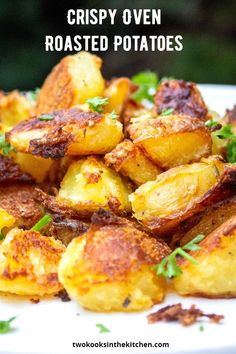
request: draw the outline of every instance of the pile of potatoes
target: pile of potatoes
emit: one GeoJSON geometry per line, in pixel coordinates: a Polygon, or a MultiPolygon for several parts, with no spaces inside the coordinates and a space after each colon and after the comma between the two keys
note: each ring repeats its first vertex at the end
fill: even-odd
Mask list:
{"type": "MultiPolygon", "coordinates": [[[[40,297],[55,294],[64,289],[85,308],[94,311],[138,311],[146,309],[163,300],[169,285],[163,276],[157,275],[153,267],[177,247],[185,244],[199,234],[204,234],[205,238],[199,245],[201,250],[189,252],[198,261],[197,266],[184,259],[177,261],[182,273],[172,281],[178,294],[212,297],[236,297],[236,281],[234,275],[236,267],[236,165],[224,162],[224,147],[221,141],[215,137],[205,123],[213,117],[195,84],[175,79],[163,80],[158,87],[154,99],[154,105],[151,109],[133,100],[133,92],[138,88],[128,78],[123,77],[105,81],[101,72],[102,60],[86,51],[63,58],[54,68],[33,100],[31,93],[15,91],[7,94],[0,92],[0,125],[5,141],[11,148],[7,156],[3,150],[0,156],[0,292],[40,297]],[[45,213],[50,214],[53,220],[38,232],[31,228],[45,213]],[[86,101],[96,97],[107,98],[106,104],[97,111],[86,101]],[[168,108],[172,110],[167,116],[161,113],[168,108]]],[[[219,122],[225,125],[225,118],[219,122]]]]}

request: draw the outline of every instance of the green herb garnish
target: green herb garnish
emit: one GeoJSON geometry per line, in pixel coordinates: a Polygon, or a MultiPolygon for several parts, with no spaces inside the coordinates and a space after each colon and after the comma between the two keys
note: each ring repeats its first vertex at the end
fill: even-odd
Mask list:
{"type": "Polygon", "coordinates": [[[4,239],[5,238],[1,231],[0,232],[0,241],[4,239]]]}
{"type": "Polygon", "coordinates": [[[100,332],[98,333],[106,333],[111,332],[109,329],[102,324],[100,323],[98,323],[97,325],[96,323],[96,327],[100,329],[100,332]]]}
{"type": "Polygon", "coordinates": [[[118,114],[113,110],[110,114],[109,116],[112,120],[116,120],[118,118],[118,114]]]}
{"type": "Polygon", "coordinates": [[[236,136],[232,130],[232,126],[230,124],[223,126],[223,127],[215,132],[214,131],[214,135],[218,137],[220,139],[225,139],[227,140],[226,151],[226,157],[227,161],[231,163],[235,163],[236,161],[236,136]]]}
{"type": "Polygon", "coordinates": [[[176,256],[180,256],[186,259],[192,263],[194,264],[198,264],[196,260],[186,252],[184,251],[195,251],[200,249],[200,247],[198,243],[203,240],[205,236],[200,234],[199,234],[192,240],[181,248],[181,247],[176,248],[172,253],[163,259],[160,263],[153,267],[151,268],[156,271],[157,275],[161,275],[167,278],[171,278],[179,276],[182,272],[181,268],[177,265],[176,258],[176,256]]]}
{"type": "Polygon", "coordinates": [[[162,116],[166,116],[170,115],[174,112],[174,108],[167,108],[163,109],[160,115],[162,116]]]}
{"type": "Polygon", "coordinates": [[[43,216],[31,229],[33,231],[37,231],[39,232],[42,228],[46,226],[52,221],[52,217],[49,215],[47,214],[43,216]]]}
{"type": "Polygon", "coordinates": [[[140,103],[144,101],[148,101],[152,103],[154,102],[154,95],[156,91],[158,83],[158,76],[155,72],[147,71],[143,71],[133,76],[131,79],[134,84],[138,85],[138,89],[137,91],[133,93],[132,97],[135,101],[140,103]]]}
{"type": "Polygon", "coordinates": [[[1,132],[0,133],[0,150],[2,151],[3,155],[8,155],[11,151],[15,151],[15,149],[7,140],[6,142],[5,134],[1,132]]]}
{"type": "Polygon", "coordinates": [[[54,116],[50,114],[43,114],[39,116],[38,119],[42,121],[49,121],[54,119],[54,116]]]}
{"type": "Polygon", "coordinates": [[[37,99],[38,95],[40,91],[40,89],[38,88],[34,89],[36,90],[28,91],[26,93],[26,97],[33,103],[35,103],[37,99]]]}
{"type": "Polygon", "coordinates": [[[0,334],[4,334],[9,332],[11,329],[11,322],[15,320],[16,318],[17,317],[13,317],[8,320],[6,321],[0,321],[0,334]]]}
{"type": "Polygon", "coordinates": [[[199,326],[199,331],[202,332],[205,330],[204,326],[202,325],[199,326]]]}
{"type": "Polygon", "coordinates": [[[88,103],[89,107],[94,111],[98,112],[99,113],[103,113],[104,109],[103,108],[104,105],[108,104],[108,98],[94,97],[95,98],[88,99],[87,98],[86,103],[88,103]]]}
{"type": "Polygon", "coordinates": [[[209,128],[213,128],[217,126],[218,126],[219,123],[216,121],[212,120],[208,120],[205,122],[205,126],[209,128]]]}

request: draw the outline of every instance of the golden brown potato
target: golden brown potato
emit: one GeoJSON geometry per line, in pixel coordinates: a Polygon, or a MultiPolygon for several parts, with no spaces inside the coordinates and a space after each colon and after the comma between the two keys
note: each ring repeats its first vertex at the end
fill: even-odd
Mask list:
{"type": "Polygon", "coordinates": [[[12,226],[15,224],[15,220],[14,216],[9,213],[4,209],[0,207],[0,231],[2,234],[2,229],[11,227],[12,226]]]}
{"type": "Polygon", "coordinates": [[[160,114],[164,110],[170,108],[174,109],[175,114],[182,114],[191,116],[203,120],[203,121],[208,119],[207,115],[208,111],[200,92],[195,84],[191,82],[187,82],[182,80],[169,79],[171,80],[163,80],[159,86],[155,98],[155,105],[157,113],[160,114]]]}
{"type": "Polygon", "coordinates": [[[7,235],[0,246],[0,292],[11,293],[19,295],[31,295],[42,296],[48,294],[54,294],[63,288],[62,287],[58,280],[58,264],[63,252],[64,252],[65,248],[61,242],[50,237],[46,237],[35,231],[25,231],[18,229],[12,229],[7,235]]]}
{"type": "Polygon", "coordinates": [[[23,172],[18,164],[14,162],[14,161],[11,157],[0,155],[0,181],[1,185],[7,183],[33,183],[33,177],[29,174],[25,172],[23,172]]]}
{"type": "Polygon", "coordinates": [[[79,52],[81,53],[64,57],[53,69],[46,79],[42,87],[37,100],[36,113],[39,114],[52,112],[57,110],[69,108],[75,105],[84,103],[87,99],[98,96],[103,96],[105,83],[100,70],[102,62],[101,59],[94,55],[84,52],[79,52]]]}
{"type": "Polygon", "coordinates": [[[101,115],[95,112],[85,112],[78,108],[74,108],[66,110],[58,111],[46,116],[50,120],[43,120],[43,115],[26,122],[23,122],[7,133],[7,138],[10,142],[12,146],[16,148],[19,152],[29,153],[46,158],[60,158],[66,155],[79,155],[104,154],[112,150],[123,138],[122,124],[115,119],[111,119],[109,113],[101,115]]]}
{"type": "Polygon", "coordinates": [[[203,210],[208,206],[229,196],[235,193],[236,181],[236,165],[224,164],[216,158],[212,157],[211,158],[202,160],[202,162],[177,167],[169,170],[159,175],[155,181],[151,181],[146,183],[141,186],[129,197],[132,205],[134,216],[146,226],[160,234],[164,234],[170,232],[181,222],[203,210]]]}
{"type": "Polygon", "coordinates": [[[19,165],[23,172],[25,172],[32,176],[36,182],[41,183],[46,180],[49,180],[54,179],[52,175],[54,171],[55,167],[56,169],[55,163],[56,162],[51,159],[45,159],[39,156],[36,156],[29,154],[17,152],[13,157],[14,161],[19,165]]]}
{"type": "Polygon", "coordinates": [[[155,180],[156,178],[162,171],[159,167],[153,164],[151,160],[149,160],[139,148],[133,144],[130,140],[126,139],[115,147],[116,148],[105,156],[105,162],[107,166],[112,167],[118,172],[125,176],[129,177],[136,185],[140,185],[148,181],[155,180]]]}
{"type": "Polygon", "coordinates": [[[201,157],[208,156],[211,152],[212,141],[211,138],[210,133],[201,120],[189,116],[177,115],[170,115],[166,116],[160,116],[152,119],[140,117],[131,120],[131,124],[128,129],[131,138],[137,146],[139,146],[152,161],[164,169],[167,169],[184,164],[199,161],[201,157]]]}
{"type": "Polygon", "coordinates": [[[236,279],[235,275],[236,269],[236,216],[233,216],[222,225],[206,237],[203,241],[199,243],[200,250],[196,251],[190,253],[199,264],[195,265],[184,259],[179,264],[183,273],[174,280],[174,285],[177,292],[181,295],[196,295],[215,298],[216,297],[236,297],[236,279]]]}
{"type": "Polygon", "coordinates": [[[35,201],[36,193],[34,187],[26,184],[15,184],[0,186],[0,207],[3,208],[15,218],[15,226],[30,228],[42,217],[44,213],[43,209],[40,204],[35,201]]]}
{"type": "Polygon", "coordinates": [[[84,307],[90,310],[97,311],[138,311],[146,309],[158,302],[162,301],[165,293],[164,286],[164,280],[156,276],[151,266],[156,264],[170,252],[169,248],[166,244],[148,236],[143,232],[135,228],[133,224],[125,219],[119,218],[101,210],[92,217],[93,225],[86,234],[72,240],[61,260],[59,267],[59,279],[68,293],[84,307]]]}
{"type": "Polygon", "coordinates": [[[116,78],[112,80],[109,83],[104,92],[104,96],[108,98],[109,99],[108,103],[105,107],[106,112],[110,112],[114,111],[119,115],[121,114],[128,99],[131,93],[131,87],[132,85],[130,79],[129,79],[125,77],[119,77],[121,78],[116,78]]]}
{"type": "Polygon", "coordinates": [[[113,170],[105,166],[105,165],[101,160],[94,157],[87,157],[89,158],[79,160],[71,164],[62,182],[58,195],[56,199],[58,203],[63,203],[81,212],[81,215],[90,215],[95,211],[101,208],[111,209],[118,213],[126,212],[131,210],[131,206],[128,197],[131,190],[128,184],[113,170]]]}
{"type": "Polygon", "coordinates": [[[2,125],[3,131],[8,131],[16,125],[22,121],[28,119],[34,115],[34,104],[31,100],[27,99],[27,95],[25,95],[16,90],[11,92],[0,97],[0,121],[2,125]]]}
{"type": "Polygon", "coordinates": [[[187,243],[193,239],[196,235],[201,234],[207,235],[214,231],[218,227],[233,215],[236,215],[236,197],[234,196],[209,206],[202,212],[193,216],[185,221],[179,225],[178,230],[173,236],[174,242],[178,242],[181,246],[187,243]]]}

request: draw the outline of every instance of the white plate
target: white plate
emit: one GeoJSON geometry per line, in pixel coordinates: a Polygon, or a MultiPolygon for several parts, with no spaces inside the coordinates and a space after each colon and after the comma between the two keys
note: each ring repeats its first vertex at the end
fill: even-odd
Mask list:
{"type": "MultiPolygon", "coordinates": [[[[74,302],[63,303],[58,299],[43,300],[38,304],[33,304],[28,301],[7,297],[0,297],[0,320],[9,318],[16,315],[18,316],[13,324],[14,328],[12,332],[0,336],[0,354],[19,353],[41,354],[98,353],[131,353],[136,354],[143,353],[204,354],[231,354],[236,353],[236,337],[235,332],[236,310],[236,299],[224,300],[212,300],[196,298],[181,298],[174,294],[169,294],[163,304],[157,305],[152,309],[146,312],[129,314],[118,313],[106,314],[99,314],[86,311],[80,308],[78,304],[74,302]],[[203,322],[204,331],[199,330],[199,323],[185,328],[176,323],[167,323],[147,324],[146,315],[168,304],[180,302],[187,307],[195,303],[199,308],[208,313],[224,314],[225,320],[220,324],[203,322]],[[86,348],[80,349],[71,347],[73,342],[87,342],[131,342],[169,342],[169,348],[86,348]],[[112,332],[100,334],[96,324],[104,324],[112,332]]],[[[236,86],[199,85],[205,99],[210,108],[223,114],[226,108],[231,108],[236,101],[236,86]]]]}

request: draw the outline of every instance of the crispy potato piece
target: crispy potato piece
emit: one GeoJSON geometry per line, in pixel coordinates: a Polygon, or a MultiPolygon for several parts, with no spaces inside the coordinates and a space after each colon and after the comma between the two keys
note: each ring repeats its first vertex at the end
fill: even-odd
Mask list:
{"type": "Polygon", "coordinates": [[[131,210],[131,206],[128,197],[131,190],[129,186],[116,172],[109,168],[100,160],[94,157],[87,157],[89,158],[79,160],[71,164],[63,180],[57,197],[56,198],[57,202],[66,204],[68,206],[78,210],[85,215],[90,215],[95,211],[102,207],[103,208],[110,209],[118,213],[126,212],[131,210]]]}
{"type": "Polygon", "coordinates": [[[58,264],[63,252],[64,252],[65,248],[61,242],[51,237],[46,237],[37,232],[31,231],[25,231],[18,229],[12,229],[6,236],[0,246],[0,291],[7,293],[11,293],[19,295],[33,295],[42,296],[48,294],[54,294],[63,288],[62,287],[58,280],[58,264]]]}
{"type": "Polygon", "coordinates": [[[148,236],[147,234],[135,228],[133,224],[125,219],[119,218],[101,210],[92,217],[93,224],[86,234],[78,238],[73,239],[62,258],[59,267],[59,279],[71,297],[75,298],[82,306],[90,310],[97,311],[138,311],[146,309],[150,307],[154,304],[163,300],[164,294],[164,279],[157,277],[151,268],[151,266],[157,263],[171,251],[166,244],[148,236]]]}
{"type": "Polygon", "coordinates": [[[226,297],[236,297],[236,279],[235,275],[236,269],[236,216],[233,216],[214,231],[207,236],[203,241],[199,243],[200,250],[189,253],[197,260],[198,264],[194,265],[185,259],[180,262],[182,274],[174,280],[174,285],[177,292],[182,295],[196,295],[213,298],[226,297]]]}
{"type": "Polygon", "coordinates": [[[128,129],[129,134],[136,145],[143,149],[146,155],[155,163],[164,169],[168,169],[177,166],[197,161],[202,157],[208,156],[211,152],[212,141],[211,138],[210,133],[201,120],[189,116],[177,115],[170,115],[168,116],[161,116],[151,119],[142,117],[131,120],[131,124],[128,129]]]}
{"type": "Polygon", "coordinates": [[[4,209],[15,218],[16,222],[15,225],[26,228],[30,228],[44,215],[43,209],[40,204],[35,201],[36,193],[34,187],[26,184],[12,184],[10,185],[5,185],[0,187],[0,207],[4,209]]]}
{"type": "Polygon", "coordinates": [[[22,123],[17,126],[7,134],[7,138],[10,142],[18,151],[28,153],[46,158],[60,158],[66,155],[79,155],[104,154],[112,150],[123,138],[122,124],[116,120],[111,119],[108,113],[101,115],[95,112],[85,112],[78,108],[71,108],[73,109],[58,111],[50,114],[51,120],[47,121],[40,120],[41,118],[35,118],[22,123]]]}
{"type": "Polygon", "coordinates": [[[208,119],[208,111],[200,92],[195,84],[191,82],[187,82],[183,80],[176,80],[172,79],[170,80],[163,80],[159,86],[155,98],[155,105],[157,113],[160,114],[164,110],[169,108],[173,108],[176,114],[182,114],[191,116],[203,120],[203,121],[208,119]]]}
{"type": "Polygon", "coordinates": [[[23,171],[29,174],[33,177],[36,182],[41,183],[46,180],[53,180],[55,179],[53,175],[53,173],[56,167],[55,163],[56,162],[51,159],[45,159],[39,156],[36,156],[29,154],[17,152],[13,158],[23,171]]]}
{"type": "Polygon", "coordinates": [[[226,221],[230,217],[236,214],[236,196],[233,196],[208,207],[202,212],[186,220],[180,224],[177,232],[173,235],[173,239],[175,242],[179,242],[181,246],[187,243],[193,239],[196,235],[201,234],[207,235],[214,231],[218,227],[226,221]]]}
{"type": "Polygon", "coordinates": [[[235,193],[236,185],[236,165],[224,164],[216,158],[212,157],[211,158],[202,160],[202,162],[177,167],[169,170],[159,175],[155,181],[148,182],[139,187],[134,193],[129,196],[135,217],[148,227],[159,234],[164,234],[168,233],[172,230],[181,222],[203,210],[208,206],[223,199],[235,193]]]}
{"type": "Polygon", "coordinates": [[[3,228],[7,227],[6,228],[13,226],[15,222],[15,220],[14,216],[8,213],[5,209],[1,208],[0,209],[0,232],[3,228]]]}
{"type": "Polygon", "coordinates": [[[6,183],[33,183],[33,177],[29,174],[25,172],[22,171],[19,165],[14,162],[13,159],[7,156],[0,155],[0,182],[1,184],[6,183]]]}
{"type": "Polygon", "coordinates": [[[28,119],[34,115],[34,105],[31,100],[27,99],[27,95],[25,95],[16,90],[11,92],[0,97],[0,120],[2,124],[3,131],[8,131],[16,125],[22,121],[28,119]]]}
{"type": "Polygon", "coordinates": [[[125,77],[119,77],[121,78],[116,78],[112,80],[109,83],[104,92],[104,96],[108,98],[109,99],[108,103],[105,107],[106,111],[109,112],[115,111],[119,116],[121,114],[128,99],[131,93],[132,85],[131,80],[125,77]]]}
{"type": "Polygon", "coordinates": [[[62,109],[69,108],[77,104],[82,104],[89,98],[103,95],[105,83],[100,70],[102,62],[101,59],[94,55],[85,52],[81,52],[77,54],[64,57],[53,69],[46,79],[42,87],[38,97],[36,109],[36,114],[46,113],[62,109]]]}
{"type": "Polygon", "coordinates": [[[47,234],[54,237],[55,239],[59,239],[63,244],[67,246],[71,241],[72,239],[81,235],[87,231],[89,227],[89,224],[79,220],[73,219],[65,218],[59,215],[55,215],[57,216],[53,216],[53,221],[50,226],[48,231],[47,234]]]}
{"type": "Polygon", "coordinates": [[[105,156],[105,161],[106,165],[110,167],[114,167],[115,170],[123,175],[128,177],[138,186],[148,181],[155,180],[156,178],[162,171],[159,167],[153,164],[151,160],[149,160],[139,148],[133,144],[130,140],[126,139],[115,147],[116,148],[105,156]]]}

